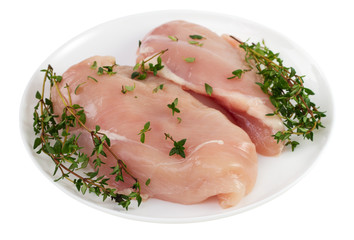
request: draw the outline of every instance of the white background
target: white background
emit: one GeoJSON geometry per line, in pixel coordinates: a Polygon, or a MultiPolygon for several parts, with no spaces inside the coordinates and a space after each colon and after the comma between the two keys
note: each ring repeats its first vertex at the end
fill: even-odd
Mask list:
{"type": "Polygon", "coordinates": [[[272,0],[234,1],[217,0],[210,3],[195,0],[157,1],[93,1],[89,0],[83,1],[33,1],[8,1],[1,3],[0,12],[0,44],[1,94],[1,138],[0,177],[1,181],[0,216],[0,239],[129,239],[226,239],[353,239],[354,207],[354,158],[352,153],[354,132],[352,123],[354,110],[352,102],[354,83],[353,71],[354,59],[354,10],[349,1],[340,0],[334,1],[276,1],[272,0]],[[164,224],[140,222],[116,217],[92,208],[72,199],[62,192],[43,176],[28,155],[23,146],[19,131],[18,114],[21,96],[31,76],[44,59],[60,46],[78,34],[101,23],[117,18],[141,12],[167,9],[182,9],[203,10],[235,15],[260,23],[282,33],[292,39],[308,52],[317,62],[330,84],[335,102],[335,122],[331,138],[317,163],[312,169],[299,183],[277,198],[261,206],[241,214],[207,222],[181,224],[164,224]]]}

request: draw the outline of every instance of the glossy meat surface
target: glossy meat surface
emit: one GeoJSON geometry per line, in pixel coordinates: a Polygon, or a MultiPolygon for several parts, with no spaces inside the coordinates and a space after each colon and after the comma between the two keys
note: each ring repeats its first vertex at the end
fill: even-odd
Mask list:
{"type": "Polygon", "coordinates": [[[162,60],[166,67],[158,74],[180,85],[184,88],[206,96],[205,84],[210,85],[213,89],[211,96],[213,100],[229,111],[236,123],[246,131],[256,146],[258,153],[268,156],[276,155],[281,152],[283,145],[276,142],[271,135],[284,128],[281,121],[278,117],[270,117],[265,115],[274,111],[274,108],[270,102],[269,97],[261,91],[260,87],[254,83],[263,81],[254,71],[244,73],[241,78],[228,79],[236,69],[248,69],[244,60],[245,56],[244,51],[238,47],[232,39],[227,36],[222,37],[202,26],[183,21],[173,21],[162,25],[154,29],[143,38],[142,43],[137,52],[138,55],[137,62],[165,49],[169,50],[162,55],[162,60]],[[198,35],[204,37],[201,39],[192,39],[189,35],[198,35]],[[194,62],[189,62],[185,60],[187,58],[194,58],[194,62]]]}
{"type": "MultiPolygon", "coordinates": [[[[138,81],[131,79],[132,67],[116,66],[112,69],[117,73],[113,75],[104,74],[99,76],[90,66],[96,61],[98,66],[110,66],[114,64],[114,58],[97,56],[88,59],[70,68],[64,73],[60,88],[68,101],[68,94],[64,84],[68,84],[73,104],[78,104],[84,107],[87,117],[86,126],[93,130],[97,124],[101,127],[101,131],[111,139],[112,149],[127,165],[131,172],[135,176],[144,184],[148,178],[152,179],[148,187],[142,184],[142,193],[152,197],[183,204],[192,204],[200,202],[216,195],[222,208],[236,205],[254,186],[257,174],[257,156],[254,145],[243,130],[230,122],[223,114],[202,104],[188,93],[184,91],[177,85],[160,77],[149,76],[146,80],[138,81]],[[173,142],[165,138],[164,133],[168,133],[177,141],[186,138],[185,148],[186,158],[177,155],[169,156],[169,152],[173,146],[173,142]],[[141,143],[138,133],[149,120],[151,130],[146,133],[145,143],[141,143]],[[178,108],[180,112],[173,115],[171,109],[166,106],[172,102],[178,97],[178,108]],[[121,92],[122,86],[135,86],[135,89],[124,94],[121,92]],[[153,89],[164,83],[163,89],[153,93],[153,89]],[[75,95],[75,87],[84,82],[77,90],[75,95]],[[95,78],[97,82],[87,78],[89,76],[95,78]],[[177,117],[181,118],[181,122],[177,121],[177,117]]],[[[108,176],[112,171],[111,167],[116,165],[116,161],[109,155],[100,169],[100,173],[108,176]]],[[[83,132],[79,143],[87,149],[92,147],[91,137],[80,128],[76,132],[83,132]]],[[[51,93],[55,111],[60,113],[63,106],[54,87],[51,93]]],[[[126,188],[131,183],[126,176],[125,184],[109,181],[114,187],[126,188]]]]}

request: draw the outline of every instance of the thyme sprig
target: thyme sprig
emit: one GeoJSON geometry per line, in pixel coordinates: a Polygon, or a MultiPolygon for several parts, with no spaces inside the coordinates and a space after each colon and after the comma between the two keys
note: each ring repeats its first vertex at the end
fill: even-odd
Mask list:
{"type": "Polygon", "coordinates": [[[150,120],[148,123],[147,121],[144,125],[143,130],[142,128],[138,134],[139,136],[140,134],[140,141],[141,143],[145,143],[145,139],[146,137],[145,133],[148,133],[146,132],[151,131],[150,124],[150,120]]]}
{"type": "Polygon", "coordinates": [[[175,154],[179,155],[183,158],[185,158],[185,154],[184,150],[185,150],[184,144],[186,143],[187,139],[183,139],[178,141],[175,141],[171,135],[167,133],[164,133],[166,141],[168,139],[169,139],[174,143],[174,147],[170,150],[169,155],[170,156],[174,155],[175,154]]]}
{"type": "Polygon", "coordinates": [[[147,75],[148,72],[152,72],[156,77],[158,71],[164,68],[164,64],[163,66],[162,63],[161,55],[165,53],[169,49],[165,49],[155,54],[149,58],[145,60],[145,59],[135,65],[133,69],[135,71],[131,74],[131,78],[134,79],[142,80],[146,79],[147,75]],[[157,62],[156,64],[150,63],[148,63],[150,61],[157,57],[157,62]],[[147,62],[148,64],[146,67],[147,62]],[[141,71],[136,71],[139,70],[141,71]]]}
{"type": "Polygon", "coordinates": [[[178,103],[178,98],[175,98],[173,102],[171,104],[167,104],[167,107],[171,109],[172,111],[172,112],[173,117],[175,112],[180,113],[180,111],[177,107],[178,103]]]}
{"type": "Polygon", "coordinates": [[[34,131],[37,136],[34,141],[33,149],[37,149],[38,154],[43,153],[49,156],[55,165],[53,176],[60,172],[61,176],[54,181],[66,179],[73,183],[80,192],[84,194],[88,191],[102,197],[104,202],[109,197],[127,210],[132,199],[136,199],[139,207],[142,200],[140,193],[140,184],[137,178],[130,173],[126,165],[111,149],[110,139],[100,131],[100,127],[96,126],[94,130],[89,129],[85,124],[86,120],[86,116],[83,107],[77,104],[72,103],[68,84],[64,87],[68,90],[68,100],[65,99],[58,86],[63,78],[53,73],[53,68],[49,65],[47,69],[41,71],[45,72],[41,94],[38,90],[35,96],[38,102],[34,108],[33,119],[33,127],[34,131]],[[124,181],[123,174],[133,179],[134,183],[132,186],[133,191],[129,194],[120,194],[117,189],[110,188],[107,182],[110,178],[104,175],[99,175],[99,170],[104,162],[102,156],[107,157],[108,151],[117,162],[111,174],[115,179],[115,181],[124,181]],[[90,156],[80,151],[83,148],[77,143],[80,136],[69,132],[72,127],[80,127],[85,130],[90,134],[94,146],[90,156]],[[50,98],[45,98],[45,86],[49,80],[50,86],[55,88],[60,98],[65,106],[60,117],[54,114],[53,104],[50,98]],[[90,159],[94,159],[92,162],[94,166],[93,171],[81,173],[84,170],[86,170],[90,159]]]}
{"type": "MultiPolygon", "coordinates": [[[[324,111],[318,111],[319,107],[315,103],[310,100],[310,96],[315,95],[312,90],[304,86],[304,76],[298,75],[293,67],[287,67],[283,65],[283,60],[279,57],[279,53],[275,53],[268,48],[263,41],[260,43],[252,43],[242,42],[231,36],[234,39],[240,43],[240,47],[246,52],[245,60],[251,69],[256,69],[258,74],[262,76],[264,80],[263,83],[257,82],[264,93],[268,95],[271,102],[275,108],[275,112],[266,115],[271,116],[277,115],[281,118],[286,129],[283,131],[279,131],[272,136],[278,141],[283,141],[286,145],[290,145],[293,152],[299,142],[292,140],[292,136],[303,136],[303,138],[313,141],[314,134],[314,130],[324,127],[321,122],[321,118],[326,116],[324,111]]],[[[233,74],[238,77],[242,76],[235,73],[243,73],[248,70],[243,70],[239,71],[235,70],[233,74]]]]}

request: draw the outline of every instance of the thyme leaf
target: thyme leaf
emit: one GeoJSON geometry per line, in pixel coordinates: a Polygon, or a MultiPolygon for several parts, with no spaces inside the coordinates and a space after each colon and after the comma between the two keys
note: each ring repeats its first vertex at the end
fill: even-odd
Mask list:
{"type": "Polygon", "coordinates": [[[193,63],[195,61],[195,57],[188,57],[184,59],[187,63],[193,63]]]}
{"type": "Polygon", "coordinates": [[[193,35],[190,35],[188,36],[192,39],[199,39],[197,40],[205,39],[203,36],[199,35],[195,35],[197,34],[193,35]]]}
{"type": "Polygon", "coordinates": [[[236,78],[240,79],[245,72],[250,71],[249,69],[238,69],[232,72],[232,74],[233,76],[227,78],[227,79],[231,79],[236,78]]]}
{"type": "Polygon", "coordinates": [[[206,93],[210,96],[212,95],[213,89],[211,86],[206,83],[205,84],[205,89],[206,93]]]}
{"type": "Polygon", "coordinates": [[[177,43],[178,39],[176,36],[168,36],[168,39],[169,37],[172,41],[176,41],[177,43]]]}
{"type": "Polygon", "coordinates": [[[147,186],[149,185],[151,181],[150,178],[148,178],[145,183],[146,187],[147,186]]]}
{"type": "Polygon", "coordinates": [[[92,65],[91,64],[91,69],[97,69],[97,61],[94,61],[92,65]]]}
{"type": "Polygon", "coordinates": [[[177,122],[180,123],[182,122],[182,119],[179,117],[177,117],[177,122]]]}
{"type": "Polygon", "coordinates": [[[204,45],[204,44],[197,41],[192,40],[187,42],[190,43],[188,44],[195,45],[201,47],[204,45]]]}

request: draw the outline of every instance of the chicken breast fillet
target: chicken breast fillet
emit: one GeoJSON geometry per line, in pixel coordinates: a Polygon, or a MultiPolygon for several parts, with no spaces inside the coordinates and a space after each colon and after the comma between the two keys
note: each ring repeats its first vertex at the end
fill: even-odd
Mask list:
{"type": "MultiPolygon", "coordinates": [[[[106,134],[111,140],[111,148],[126,164],[131,173],[143,183],[149,178],[151,183],[147,186],[141,183],[142,193],[152,197],[177,203],[188,204],[198,203],[210,197],[216,196],[221,206],[225,208],[236,205],[254,186],[257,174],[257,156],[254,144],[243,130],[229,121],[222,113],[201,103],[177,85],[163,78],[150,75],[144,81],[137,81],[130,78],[134,68],[125,66],[114,66],[115,59],[111,57],[102,57],[96,56],[83,61],[71,67],[63,75],[59,88],[68,102],[68,89],[73,103],[83,106],[86,113],[86,126],[93,130],[97,124],[101,127],[100,131],[106,134]],[[164,133],[170,134],[176,142],[185,138],[185,159],[179,155],[168,156],[174,145],[172,140],[166,139],[164,133]],[[107,74],[97,75],[97,69],[90,68],[94,62],[99,66],[113,66],[113,70],[116,74],[107,74]],[[144,144],[141,142],[139,133],[149,121],[151,130],[146,132],[144,144]],[[175,99],[179,99],[176,107],[181,111],[173,114],[171,109],[167,105],[172,103],[175,99]],[[120,91],[130,85],[134,89],[124,94],[120,91]],[[153,90],[162,84],[163,88],[154,93],[153,90]]],[[[99,174],[104,174],[108,177],[116,163],[115,159],[108,153],[104,163],[100,168],[99,174]]],[[[75,132],[83,132],[78,142],[90,155],[92,147],[92,141],[89,134],[79,128],[75,132]]],[[[55,88],[51,92],[55,111],[60,115],[64,106],[55,88]]],[[[127,175],[124,182],[117,183],[113,179],[109,181],[110,186],[122,189],[132,186],[127,175]]]]}
{"type": "Polygon", "coordinates": [[[142,39],[141,44],[137,52],[137,63],[165,49],[169,50],[162,55],[162,60],[165,67],[158,74],[180,85],[185,89],[207,96],[205,84],[211,86],[213,90],[210,97],[219,104],[230,112],[236,123],[247,132],[257,148],[257,152],[263,155],[270,156],[276,155],[280,153],[283,147],[282,143],[278,144],[271,135],[284,129],[281,119],[276,116],[264,116],[274,111],[274,108],[270,101],[268,96],[262,92],[259,86],[254,83],[263,81],[254,71],[250,71],[243,74],[241,78],[227,79],[232,76],[232,72],[238,69],[249,69],[245,62],[245,54],[235,41],[227,36],[220,36],[206,28],[199,25],[183,21],[172,21],[157,27],[149,33],[142,39]]]}

